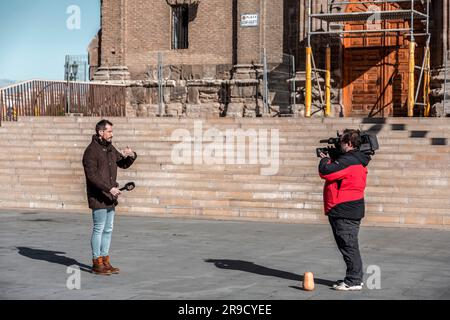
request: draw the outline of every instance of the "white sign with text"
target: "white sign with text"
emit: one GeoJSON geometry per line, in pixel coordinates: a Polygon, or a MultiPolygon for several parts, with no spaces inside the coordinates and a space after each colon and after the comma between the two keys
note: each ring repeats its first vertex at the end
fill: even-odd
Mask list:
{"type": "Polygon", "coordinates": [[[254,27],[259,25],[259,15],[257,14],[242,14],[241,17],[241,27],[254,27]]]}

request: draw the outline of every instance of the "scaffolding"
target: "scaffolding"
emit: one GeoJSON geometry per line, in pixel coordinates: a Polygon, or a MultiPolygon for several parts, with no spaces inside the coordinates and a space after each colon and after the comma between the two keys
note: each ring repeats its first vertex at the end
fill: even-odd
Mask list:
{"type": "Polygon", "coordinates": [[[307,28],[305,102],[305,117],[311,117],[312,95],[312,73],[325,72],[325,100],[323,97],[319,82],[316,75],[318,89],[320,96],[320,103],[325,112],[325,116],[330,116],[331,102],[330,96],[331,84],[330,74],[331,68],[331,57],[330,48],[327,43],[325,58],[325,70],[316,69],[311,44],[311,36],[324,35],[337,37],[341,40],[351,37],[364,37],[376,33],[386,37],[390,34],[397,35],[409,35],[410,39],[409,54],[409,74],[407,111],[408,117],[413,117],[415,105],[423,107],[423,116],[430,116],[430,103],[429,99],[430,85],[430,41],[431,37],[430,30],[430,0],[375,0],[369,1],[327,0],[326,12],[312,13],[312,0],[308,0],[307,16],[308,22],[307,28]],[[348,22],[366,22],[375,18],[380,21],[401,20],[409,21],[409,28],[386,28],[387,23],[382,23],[379,28],[359,30],[344,30],[341,24],[348,22]],[[421,36],[426,38],[422,63],[419,67],[415,65],[415,57],[416,37],[421,36]],[[358,5],[360,4],[376,6],[377,10],[372,10],[357,12],[341,12],[346,5],[358,5]],[[315,19],[326,23],[326,29],[312,30],[312,25],[315,19]],[[415,24],[419,19],[426,26],[417,31],[415,24]],[[415,88],[415,70],[420,70],[419,80],[415,88]],[[423,102],[418,102],[421,85],[423,86],[423,102]],[[387,5],[404,3],[405,8],[400,5],[398,9],[387,5]],[[424,10],[416,10],[419,6],[424,10]]]}
{"type": "Polygon", "coordinates": [[[447,95],[448,83],[448,73],[450,69],[450,64],[449,66],[450,60],[450,51],[446,51],[445,53],[444,62],[444,75],[443,94],[443,102],[444,114],[450,114],[450,106],[448,106],[449,103],[447,95]]]}

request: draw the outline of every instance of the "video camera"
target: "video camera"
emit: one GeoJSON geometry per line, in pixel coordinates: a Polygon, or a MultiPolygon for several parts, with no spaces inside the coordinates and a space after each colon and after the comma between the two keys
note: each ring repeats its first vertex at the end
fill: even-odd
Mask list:
{"type": "MultiPolygon", "coordinates": [[[[322,148],[316,148],[317,157],[320,157],[320,153],[328,154],[331,159],[336,159],[343,153],[341,149],[340,143],[342,135],[337,132],[337,137],[323,140],[320,140],[320,143],[326,143],[335,146],[330,146],[322,148]]],[[[358,150],[368,155],[374,155],[375,151],[379,149],[378,141],[376,135],[371,134],[364,132],[360,132],[361,141],[361,145],[358,150]]]]}

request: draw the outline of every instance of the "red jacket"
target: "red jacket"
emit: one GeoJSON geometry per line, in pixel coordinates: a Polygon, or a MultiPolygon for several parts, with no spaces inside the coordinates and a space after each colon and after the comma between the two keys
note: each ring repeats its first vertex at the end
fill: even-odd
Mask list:
{"type": "Polygon", "coordinates": [[[364,192],[366,185],[366,179],[368,171],[366,167],[371,159],[370,156],[358,151],[351,151],[342,155],[333,162],[328,158],[324,158],[320,161],[319,168],[320,177],[325,180],[323,195],[324,201],[324,208],[325,214],[334,217],[338,217],[352,219],[360,219],[364,217],[365,206],[364,203],[364,192]]]}

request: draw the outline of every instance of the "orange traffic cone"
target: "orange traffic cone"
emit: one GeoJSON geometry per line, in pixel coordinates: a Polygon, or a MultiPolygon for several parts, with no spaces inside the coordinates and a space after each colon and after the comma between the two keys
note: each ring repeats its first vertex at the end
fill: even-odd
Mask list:
{"type": "Polygon", "coordinates": [[[306,272],[304,273],[303,284],[303,289],[306,291],[313,291],[314,289],[314,277],[312,272],[306,272]]]}

